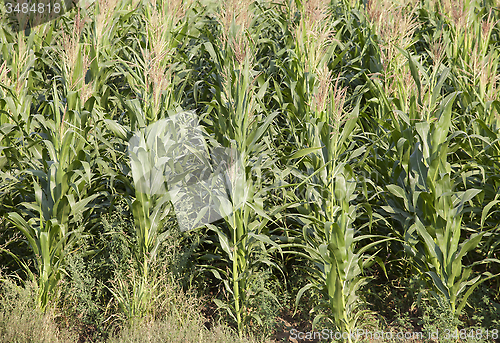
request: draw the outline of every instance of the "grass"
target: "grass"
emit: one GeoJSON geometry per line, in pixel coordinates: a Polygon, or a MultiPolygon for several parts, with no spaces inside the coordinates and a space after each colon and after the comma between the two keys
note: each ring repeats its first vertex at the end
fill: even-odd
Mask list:
{"type": "Polygon", "coordinates": [[[37,295],[38,291],[36,283],[27,282],[24,287],[19,286],[15,281],[2,275],[2,286],[0,302],[0,330],[2,342],[61,342],[76,341],[76,337],[75,333],[65,330],[60,330],[56,320],[57,316],[53,309],[48,310],[43,313],[37,308],[37,295]]]}
{"type": "MultiPolygon", "coordinates": [[[[92,339],[92,333],[84,326],[79,327],[74,324],[69,329],[64,322],[68,318],[56,308],[49,308],[43,313],[36,308],[37,287],[36,283],[27,283],[23,286],[19,286],[12,280],[8,278],[3,278],[0,300],[0,323],[1,342],[17,343],[32,342],[84,342],[92,339]]],[[[145,321],[141,323],[114,329],[105,341],[110,343],[127,342],[248,342],[253,342],[249,339],[239,341],[229,329],[222,325],[218,325],[209,330],[205,328],[205,320],[198,311],[200,304],[198,299],[180,293],[169,288],[170,296],[174,294],[180,298],[173,300],[175,304],[171,304],[170,312],[166,313],[157,319],[145,321]]]]}

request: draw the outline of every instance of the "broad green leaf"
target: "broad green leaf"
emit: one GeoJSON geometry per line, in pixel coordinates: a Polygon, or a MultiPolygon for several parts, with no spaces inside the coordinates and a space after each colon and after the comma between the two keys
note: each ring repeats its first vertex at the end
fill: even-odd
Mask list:
{"type": "Polygon", "coordinates": [[[290,159],[296,159],[304,156],[319,150],[323,148],[319,147],[313,147],[311,148],[305,148],[298,151],[297,151],[288,158],[290,159]]]}

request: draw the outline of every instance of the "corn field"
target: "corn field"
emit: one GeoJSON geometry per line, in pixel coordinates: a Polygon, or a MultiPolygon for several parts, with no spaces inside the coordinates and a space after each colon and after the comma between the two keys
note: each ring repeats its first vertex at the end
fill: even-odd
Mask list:
{"type": "Polygon", "coordinates": [[[421,333],[414,342],[494,342],[499,340],[500,312],[500,4],[499,0],[253,0],[82,0],[75,3],[47,0],[42,3],[62,5],[60,14],[41,21],[16,21],[16,1],[5,0],[0,12],[0,342],[286,342],[290,341],[401,342],[396,333],[421,333]]]}

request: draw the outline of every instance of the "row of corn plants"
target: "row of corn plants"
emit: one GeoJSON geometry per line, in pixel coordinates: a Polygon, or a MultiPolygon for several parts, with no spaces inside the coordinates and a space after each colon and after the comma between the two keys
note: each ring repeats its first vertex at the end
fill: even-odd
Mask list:
{"type": "MultiPolygon", "coordinates": [[[[2,259],[9,271],[34,280],[38,286],[37,305],[42,311],[58,301],[64,283],[71,279],[67,260],[85,246],[83,241],[104,231],[103,214],[115,212],[119,199],[125,199],[133,226],[127,237],[138,273],[105,286],[104,303],[115,304],[131,327],[154,314],[154,303],[162,298],[160,280],[156,272],[164,241],[175,234],[170,222],[177,221],[192,269],[189,274],[218,295],[210,299],[235,329],[240,338],[263,324],[254,300],[265,295],[275,304],[293,307],[310,306],[310,322],[314,329],[326,325],[346,334],[349,342],[357,340],[356,329],[375,311],[368,301],[370,282],[385,283],[400,259],[408,259],[407,270],[422,286],[421,295],[431,295],[457,319],[463,318],[477,289],[491,289],[499,301],[499,172],[499,66],[500,18],[498,2],[473,0],[451,1],[277,1],[164,1],[100,0],[80,3],[59,18],[28,30],[16,32],[7,25],[0,27],[0,217],[2,259]],[[267,286],[254,290],[267,269],[287,286],[300,285],[293,295],[294,303],[286,303],[267,286]],[[305,284],[285,264],[292,259],[305,271],[305,284]],[[22,236],[15,251],[4,244],[18,231],[22,236]],[[316,304],[305,301],[308,294],[321,300],[316,304]]],[[[85,258],[100,255],[98,249],[88,249],[85,258]]]]}

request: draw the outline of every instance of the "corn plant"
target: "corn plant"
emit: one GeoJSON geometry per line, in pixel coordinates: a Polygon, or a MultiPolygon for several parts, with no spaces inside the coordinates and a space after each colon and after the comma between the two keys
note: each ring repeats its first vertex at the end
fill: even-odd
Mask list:
{"type": "MultiPolygon", "coordinates": [[[[47,69],[58,65],[61,70],[70,70],[62,81],[44,82],[39,78],[34,78],[29,66],[24,76],[20,75],[21,70],[11,70],[18,74],[18,85],[9,93],[15,96],[15,101],[6,101],[5,113],[15,125],[17,152],[16,160],[20,170],[16,181],[17,194],[22,194],[27,186],[34,196],[24,198],[20,212],[11,210],[7,217],[24,235],[35,257],[37,276],[33,275],[25,263],[16,257],[31,277],[36,279],[39,289],[37,304],[43,311],[54,295],[55,288],[64,272],[64,258],[71,248],[71,242],[80,235],[82,222],[89,214],[89,206],[100,194],[92,190],[93,175],[90,164],[91,154],[86,141],[89,136],[90,127],[86,127],[89,112],[82,109],[84,103],[75,100],[83,95],[82,83],[76,85],[78,75],[85,74],[85,66],[65,58],[50,60],[51,55],[40,62],[47,69]],[[39,86],[45,92],[45,100],[32,107],[33,97],[39,86]]],[[[50,24],[45,24],[33,31],[29,37],[24,37],[21,32],[17,34],[17,45],[19,54],[11,56],[24,60],[18,67],[23,68],[28,61],[33,67],[35,60],[34,53],[37,49],[23,51],[37,41],[40,47],[50,43],[50,24]]],[[[72,49],[67,53],[74,53],[80,46],[78,33],[71,40],[72,49]]],[[[5,50],[10,39],[6,35],[2,45],[5,50]]]]}
{"type": "MultiPolygon", "coordinates": [[[[171,199],[166,182],[169,177],[165,172],[165,163],[173,163],[173,156],[180,156],[175,133],[180,128],[172,126],[167,119],[178,106],[175,102],[174,91],[175,87],[173,74],[174,66],[173,51],[186,35],[189,16],[182,16],[186,10],[182,2],[173,7],[170,3],[139,3],[140,12],[135,16],[136,7],[128,11],[130,15],[135,20],[139,30],[145,30],[146,44],[142,45],[139,39],[130,41],[131,45],[123,44],[117,52],[112,52],[119,58],[115,66],[125,74],[127,84],[136,96],[132,99],[115,90],[115,99],[125,110],[129,118],[129,126],[124,126],[113,118],[102,118],[105,127],[114,134],[116,139],[122,144],[129,138],[128,157],[133,184],[125,180],[125,184],[134,190],[130,205],[134,220],[137,245],[133,247],[141,271],[130,280],[133,294],[128,294],[129,288],[124,285],[119,285],[111,290],[130,323],[149,314],[156,286],[152,269],[155,264],[158,247],[168,234],[164,229],[166,220],[172,213],[171,199]],[[166,161],[170,155],[170,162],[166,161]]],[[[94,45],[108,54],[109,42],[116,38],[102,31],[102,27],[120,19],[104,13],[103,21],[96,29],[102,34],[103,42],[97,41],[94,45]]],[[[186,135],[187,128],[182,133],[178,132],[179,136],[186,135]]],[[[181,89],[178,94],[183,94],[181,89]]]]}
{"type": "Polygon", "coordinates": [[[209,105],[211,116],[207,118],[211,123],[208,131],[213,133],[214,139],[224,147],[229,148],[231,152],[227,161],[226,186],[229,202],[220,202],[220,212],[224,214],[224,221],[227,229],[213,225],[207,227],[216,234],[221,253],[216,259],[222,260],[230,269],[226,269],[217,265],[205,265],[217,279],[221,280],[230,299],[228,303],[215,299],[218,306],[226,310],[236,323],[238,334],[242,336],[246,324],[252,319],[261,320],[248,306],[250,300],[249,285],[257,275],[257,266],[265,264],[277,267],[270,257],[271,250],[277,250],[277,245],[263,233],[270,218],[264,210],[262,200],[266,193],[261,178],[263,172],[269,165],[269,158],[266,154],[269,148],[269,143],[265,137],[267,130],[277,114],[266,114],[262,105],[268,82],[259,78],[254,69],[252,40],[246,38],[256,33],[251,30],[251,19],[249,3],[228,2],[220,20],[223,25],[224,49],[219,49],[212,40],[204,45],[219,76],[210,85],[216,89],[215,96],[209,105]],[[262,87],[256,92],[257,82],[262,87]]]}
{"type": "MultiPolygon", "coordinates": [[[[251,123],[246,119],[253,110],[247,102],[253,94],[248,83],[249,70],[247,66],[246,70],[238,71],[244,75],[235,75],[236,81],[231,96],[235,96],[236,108],[222,109],[232,115],[228,120],[230,125],[236,125],[234,144],[237,148],[233,147],[234,152],[230,161],[230,165],[226,178],[226,185],[230,202],[220,204],[228,232],[212,225],[208,227],[217,234],[220,247],[227,257],[222,258],[232,266],[229,272],[217,267],[208,267],[214,274],[224,282],[225,288],[232,298],[232,304],[228,305],[217,301],[220,307],[227,309],[229,313],[236,321],[239,335],[243,334],[244,325],[252,318],[259,319],[253,312],[249,314],[247,304],[250,298],[248,291],[248,286],[252,278],[257,277],[254,273],[256,268],[263,263],[278,267],[269,258],[270,251],[265,245],[278,246],[262,233],[270,219],[262,207],[262,189],[259,181],[250,176],[254,173],[258,175],[262,173],[263,164],[267,164],[256,153],[262,153],[263,145],[258,143],[264,134],[274,116],[270,114],[265,121],[259,125],[255,117],[251,123]]],[[[222,115],[218,118],[223,119],[222,115]]]]}
{"type": "MultiPolygon", "coordinates": [[[[449,74],[447,70],[443,71],[438,82],[423,94],[418,74],[411,56],[408,56],[410,68],[414,68],[412,74],[423,98],[432,105],[423,106],[432,110],[411,123],[405,113],[396,110],[400,122],[398,130],[403,135],[397,135],[392,139],[399,139],[397,146],[397,154],[401,163],[394,171],[394,178],[397,182],[385,186],[392,199],[385,208],[391,215],[399,221],[404,230],[405,247],[415,263],[422,277],[430,283],[431,291],[438,300],[440,295],[444,296],[454,316],[458,316],[464,307],[470,294],[483,281],[480,275],[471,278],[472,269],[462,265],[462,259],[481,242],[484,232],[475,233],[463,241],[463,225],[462,218],[467,204],[481,193],[480,189],[469,188],[463,191],[456,190],[457,180],[454,171],[454,166],[447,161],[454,150],[453,138],[463,133],[451,134],[453,105],[458,92],[449,94],[438,102],[440,89],[449,74]]],[[[409,102],[417,102],[414,96],[409,102]]]]}
{"type": "Polygon", "coordinates": [[[324,295],[325,301],[314,308],[317,313],[322,308],[327,308],[327,314],[317,314],[312,322],[314,326],[324,317],[329,318],[338,329],[349,334],[350,342],[358,320],[363,313],[359,308],[358,291],[369,279],[361,273],[376,259],[375,255],[364,254],[368,249],[381,242],[381,240],[368,244],[361,248],[357,246],[361,240],[375,238],[371,235],[357,235],[353,225],[357,217],[358,209],[352,202],[356,197],[357,183],[354,172],[348,163],[359,151],[346,151],[346,141],[355,127],[358,108],[356,107],[344,125],[329,118],[335,118],[333,113],[325,117],[327,123],[315,118],[308,123],[308,141],[313,147],[297,151],[290,159],[301,158],[296,164],[299,177],[297,188],[298,213],[294,215],[301,232],[302,243],[288,246],[301,249],[294,252],[303,255],[317,267],[310,271],[311,281],[298,292],[296,299],[296,306],[306,290],[316,289],[324,295]]]}
{"type": "Polygon", "coordinates": [[[306,291],[313,288],[324,296],[322,303],[313,308],[316,313],[323,307],[328,312],[314,316],[313,327],[325,316],[340,330],[349,334],[350,341],[358,319],[363,312],[359,310],[358,290],[368,281],[361,273],[376,257],[363,254],[375,243],[359,249],[356,244],[361,240],[374,237],[366,236],[357,236],[353,224],[357,217],[357,206],[352,202],[356,196],[357,182],[349,161],[361,152],[348,149],[351,134],[355,128],[359,111],[358,105],[348,114],[344,113],[345,90],[340,87],[340,77],[334,81],[330,67],[335,67],[345,53],[334,54],[337,44],[334,38],[335,30],[327,15],[328,10],[317,1],[308,1],[298,6],[301,16],[293,34],[294,47],[287,52],[290,57],[283,65],[286,76],[280,91],[283,101],[290,102],[286,114],[289,136],[297,150],[288,157],[296,180],[292,185],[295,189],[290,195],[293,203],[298,203],[297,212],[292,215],[299,230],[290,231],[295,240],[299,239],[301,243],[291,243],[284,246],[293,247],[291,252],[307,258],[316,268],[310,270],[310,282],[299,291],[296,297],[296,306],[306,291]]]}
{"type": "Polygon", "coordinates": [[[41,309],[45,309],[64,270],[64,258],[71,246],[70,242],[81,234],[78,227],[88,214],[88,205],[101,194],[90,192],[93,176],[88,159],[89,155],[86,149],[85,130],[79,129],[82,123],[75,112],[72,127],[64,120],[57,90],[54,85],[54,100],[51,106],[47,106],[45,112],[54,113],[55,120],[39,116],[38,122],[43,132],[35,142],[27,158],[32,160],[26,161],[27,173],[32,180],[33,192],[35,196],[35,200],[21,203],[26,210],[24,218],[17,212],[9,213],[8,218],[24,235],[35,256],[38,275],[36,276],[39,287],[38,304],[41,309]],[[46,135],[46,139],[41,138],[46,135]]]}
{"type": "Polygon", "coordinates": [[[184,14],[189,9],[182,3],[156,3],[151,4],[145,3],[143,9],[144,14],[139,21],[146,33],[147,43],[143,47],[139,40],[132,42],[133,48],[125,46],[124,51],[127,57],[119,67],[127,78],[128,83],[136,95],[137,101],[127,100],[127,105],[130,109],[132,126],[137,125],[143,127],[165,117],[167,111],[177,106],[175,94],[182,94],[182,84],[180,85],[181,91],[174,92],[179,80],[173,76],[179,69],[173,56],[176,49],[185,39],[190,22],[191,16],[184,14]]]}

